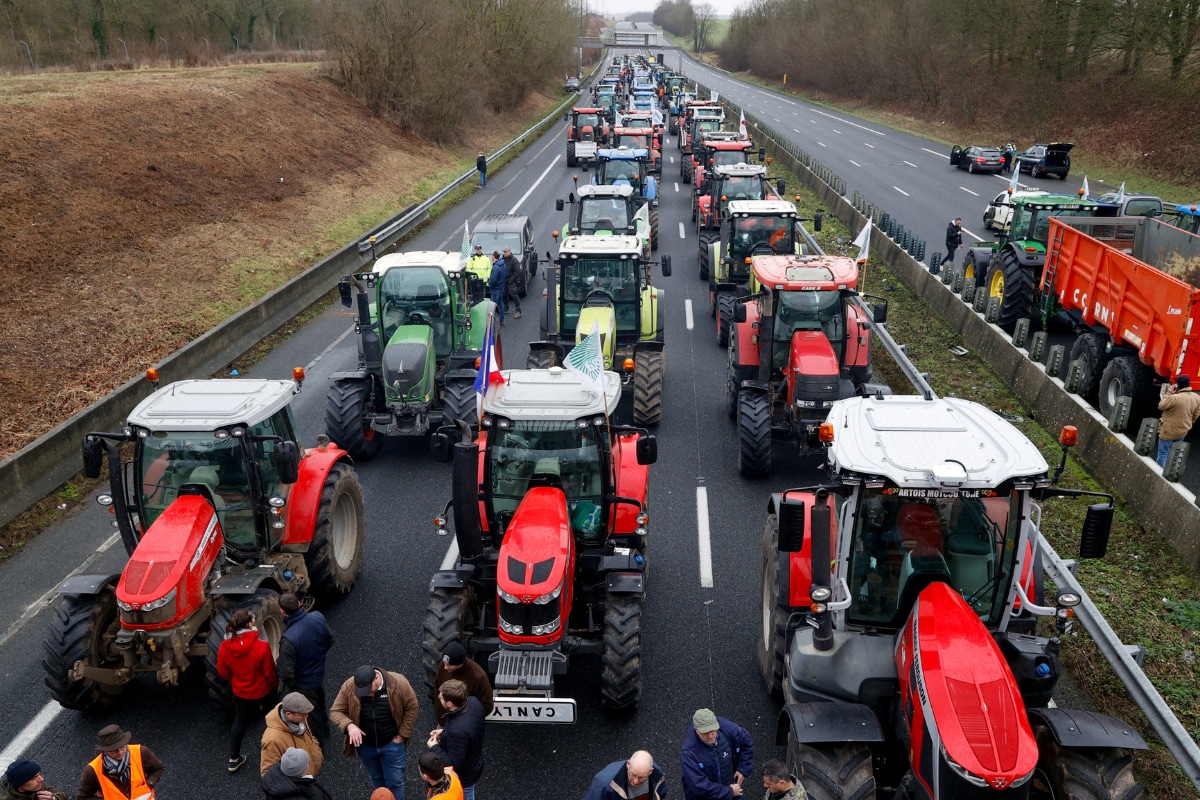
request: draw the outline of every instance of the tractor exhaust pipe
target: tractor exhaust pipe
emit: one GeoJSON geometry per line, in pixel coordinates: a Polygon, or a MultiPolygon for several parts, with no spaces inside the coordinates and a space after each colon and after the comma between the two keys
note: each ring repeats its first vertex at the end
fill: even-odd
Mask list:
{"type": "Polygon", "coordinates": [[[362,281],[356,280],[357,296],[358,325],[361,336],[363,350],[364,366],[368,372],[378,372],[382,367],[382,350],[379,331],[376,326],[372,324],[370,316],[370,298],[362,281]]]}
{"type": "Polygon", "coordinates": [[[479,446],[477,442],[459,443],[454,444],[452,475],[452,503],[455,532],[461,559],[465,562],[472,563],[483,554],[483,546],[479,515],[478,459],[479,455],[479,446]]]}
{"type": "Polygon", "coordinates": [[[830,566],[832,560],[829,535],[831,520],[831,511],[829,505],[829,492],[825,489],[819,489],[815,495],[815,502],[811,512],[811,543],[812,585],[810,591],[814,609],[821,609],[814,612],[813,621],[816,629],[813,635],[813,647],[819,651],[829,651],[834,647],[832,621],[827,605],[832,596],[830,566]]]}

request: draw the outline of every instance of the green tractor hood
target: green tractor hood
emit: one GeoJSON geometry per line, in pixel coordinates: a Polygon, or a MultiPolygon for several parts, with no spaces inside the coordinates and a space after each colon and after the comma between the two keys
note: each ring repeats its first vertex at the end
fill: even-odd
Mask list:
{"type": "Polygon", "coordinates": [[[429,402],[435,390],[435,375],[437,363],[431,327],[419,324],[409,324],[398,327],[383,350],[382,366],[387,402],[429,402]]]}
{"type": "Polygon", "coordinates": [[[605,370],[613,369],[614,352],[616,340],[616,320],[614,308],[610,306],[587,306],[581,309],[577,327],[575,344],[579,344],[583,338],[591,333],[594,327],[598,329],[601,335],[601,349],[605,370]]]}

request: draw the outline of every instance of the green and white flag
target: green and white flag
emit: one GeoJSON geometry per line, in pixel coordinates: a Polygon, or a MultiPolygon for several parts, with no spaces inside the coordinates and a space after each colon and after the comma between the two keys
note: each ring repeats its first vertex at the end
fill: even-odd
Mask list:
{"type": "Polygon", "coordinates": [[[464,232],[460,252],[460,267],[465,268],[471,257],[471,245],[469,233],[469,221],[464,221],[464,232]]]}
{"type": "Polygon", "coordinates": [[[594,323],[591,332],[571,350],[564,362],[565,367],[579,376],[583,386],[604,393],[604,372],[598,323],[594,323]]]}

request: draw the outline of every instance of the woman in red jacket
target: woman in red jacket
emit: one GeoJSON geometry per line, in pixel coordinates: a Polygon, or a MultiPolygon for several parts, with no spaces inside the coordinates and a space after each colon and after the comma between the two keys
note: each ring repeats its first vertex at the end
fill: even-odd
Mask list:
{"type": "Polygon", "coordinates": [[[218,650],[217,671],[221,678],[230,682],[233,695],[235,717],[231,733],[228,767],[230,773],[236,772],[248,759],[240,751],[246,729],[251,719],[262,719],[276,701],[277,677],[274,659],[269,644],[260,638],[254,613],[243,607],[234,612],[227,625],[225,637],[218,650]]]}

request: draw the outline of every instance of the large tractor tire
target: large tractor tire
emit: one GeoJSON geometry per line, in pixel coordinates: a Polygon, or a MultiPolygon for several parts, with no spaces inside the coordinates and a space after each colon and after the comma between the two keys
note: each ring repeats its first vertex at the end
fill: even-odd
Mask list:
{"type": "Polygon", "coordinates": [[[875,800],[876,786],[871,752],[867,743],[855,742],[840,744],[800,744],[793,736],[789,736],[786,758],[790,773],[796,775],[807,791],[809,800],[875,800]]]}
{"type": "Polygon", "coordinates": [[[431,699],[435,699],[435,680],[445,647],[451,642],[460,640],[474,618],[474,590],[469,586],[463,589],[437,588],[431,592],[422,631],[422,659],[425,685],[431,699]]]}
{"type": "Polygon", "coordinates": [[[566,166],[573,168],[578,165],[578,160],[576,156],[576,143],[573,141],[568,141],[566,147],[566,166]]]}
{"type": "Polygon", "coordinates": [[[1106,354],[1106,340],[1104,336],[1093,332],[1088,332],[1078,336],[1071,347],[1068,363],[1082,362],[1082,371],[1075,391],[1080,396],[1093,403],[1096,401],[1101,378],[1107,361],[1106,354]]]}
{"type": "Polygon", "coordinates": [[[305,559],[314,595],[332,599],[348,594],[356,582],[362,566],[365,543],[365,519],[362,489],[352,465],[343,462],[334,464],[327,475],[320,499],[313,536],[305,559]]]}
{"type": "Polygon", "coordinates": [[[635,354],[634,390],[632,415],[634,424],[640,426],[651,426],[660,424],[662,416],[662,396],[665,371],[665,357],[662,351],[641,350],[635,354]]]}
{"type": "Polygon", "coordinates": [[[710,275],[710,269],[711,245],[719,239],[719,231],[708,230],[704,230],[699,233],[698,240],[699,277],[703,280],[708,280],[710,275]]]}
{"type": "Polygon", "coordinates": [[[1011,248],[1004,248],[992,260],[997,263],[992,269],[988,281],[988,291],[991,296],[998,296],[1001,300],[996,324],[1004,330],[1011,333],[1020,319],[1025,318],[1033,319],[1033,304],[1036,291],[1034,271],[1021,265],[1011,248]]]}
{"type": "Polygon", "coordinates": [[[83,711],[100,711],[110,707],[128,684],[109,685],[87,678],[73,681],[69,675],[77,661],[85,661],[91,666],[103,668],[120,668],[124,661],[110,651],[110,645],[120,625],[114,584],[109,584],[97,595],[63,594],[57,601],[43,647],[42,666],[46,673],[45,684],[50,690],[54,700],[67,709],[83,711]]]}
{"type": "Polygon", "coordinates": [[[558,365],[556,353],[551,350],[531,350],[527,357],[527,362],[526,369],[546,369],[558,365]]]}
{"type": "Polygon", "coordinates": [[[1038,745],[1039,759],[1034,775],[1030,796],[1048,798],[1052,800],[1135,800],[1143,795],[1143,787],[1133,776],[1132,759],[1127,750],[1116,748],[1095,748],[1077,749],[1065,748],[1057,743],[1052,732],[1046,726],[1039,726],[1035,733],[1038,745]]]}
{"type": "Polygon", "coordinates": [[[638,594],[609,592],[606,601],[602,658],[601,697],[603,706],[611,711],[630,712],[637,708],[642,694],[640,623],[643,601],[642,596],[638,594]]]}
{"type": "Polygon", "coordinates": [[[1133,356],[1119,356],[1109,361],[1102,372],[1098,389],[1098,402],[1100,413],[1106,417],[1110,416],[1118,399],[1123,396],[1131,398],[1131,418],[1150,416],[1153,373],[1133,356]]]}
{"type": "Polygon", "coordinates": [[[717,343],[721,347],[728,347],[730,327],[733,323],[734,315],[735,295],[730,292],[720,292],[717,297],[716,309],[717,343]]]}
{"type": "Polygon", "coordinates": [[[740,383],[737,365],[737,324],[731,326],[727,354],[727,378],[726,383],[727,405],[727,411],[730,421],[737,422],[738,398],[740,390],[740,383]]]}
{"type": "Polygon", "coordinates": [[[759,391],[740,391],[738,398],[738,416],[737,420],[739,440],[738,467],[741,474],[747,477],[763,477],[770,473],[772,466],[771,415],[767,394],[759,391]]]}
{"type": "Polygon", "coordinates": [[[454,425],[458,421],[464,422],[474,429],[478,427],[478,403],[473,380],[454,379],[446,382],[443,404],[443,423],[449,425],[454,425]]]}
{"type": "Polygon", "coordinates": [[[355,461],[367,461],[375,457],[382,447],[384,435],[364,424],[364,415],[367,405],[370,386],[369,380],[344,379],[333,382],[327,395],[325,413],[326,432],[332,441],[347,451],[355,461]]]}
{"type": "Polygon", "coordinates": [[[772,697],[782,700],[785,681],[785,655],[786,627],[790,610],[777,602],[780,588],[777,514],[773,512],[768,515],[762,541],[761,554],[761,612],[757,653],[759,669],[767,689],[772,697]]]}
{"type": "Polygon", "coordinates": [[[260,638],[269,644],[273,658],[278,658],[279,646],[285,627],[279,604],[279,593],[271,589],[260,589],[254,595],[246,597],[224,596],[216,602],[213,615],[209,622],[209,628],[206,640],[207,650],[205,656],[205,678],[209,696],[223,709],[233,709],[233,695],[229,682],[220,677],[217,667],[219,649],[226,636],[227,625],[234,612],[240,608],[249,608],[255,615],[260,638]]]}
{"type": "Polygon", "coordinates": [[[657,250],[659,246],[659,213],[658,209],[652,206],[649,211],[649,215],[651,230],[651,250],[657,250]]]}
{"type": "MultiPolygon", "coordinates": [[[[987,266],[986,262],[978,260],[974,250],[968,249],[961,268],[964,276],[964,281],[974,279],[976,287],[982,285],[987,266]]],[[[971,299],[964,297],[964,302],[971,302],[971,299]]]]}

